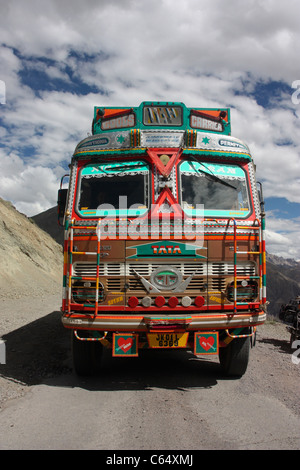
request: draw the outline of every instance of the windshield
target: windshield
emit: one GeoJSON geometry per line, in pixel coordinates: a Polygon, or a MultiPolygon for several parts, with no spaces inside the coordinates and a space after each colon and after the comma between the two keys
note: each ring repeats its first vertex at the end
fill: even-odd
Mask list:
{"type": "Polygon", "coordinates": [[[182,204],[183,208],[187,215],[196,215],[196,205],[201,205],[205,216],[216,217],[244,217],[248,216],[250,212],[250,208],[246,176],[246,172],[238,165],[220,164],[195,161],[184,161],[180,166],[180,173],[182,204]]]}
{"type": "Polygon", "coordinates": [[[129,215],[136,216],[144,214],[148,208],[148,187],[149,169],[147,164],[143,161],[129,162],[91,163],[83,167],[80,171],[79,189],[78,194],[77,209],[80,215],[87,216],[102,216],[129,215]]]}

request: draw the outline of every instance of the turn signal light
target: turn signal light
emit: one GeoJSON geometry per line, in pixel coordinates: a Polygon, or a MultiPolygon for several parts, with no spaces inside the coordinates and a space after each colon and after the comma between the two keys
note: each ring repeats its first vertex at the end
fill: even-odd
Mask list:
{"type": "Polygon", "coordinates": [[[178,301],[179,302],[177,297],[170,297],[168,300],[168,305],[173,308],[174,308],[178,305],[178,301]]]}
{"type": "Polygon", "coordinates": [[[134,297],[130,297],[128,300],[128,304],[131,308],[135,308],[138,305],[139,301],[137,297],[133,296],[134,297]]]}
{"type": "Polygon", "coordinates": [[[197,307],[201,307],[205,304],[205,300],[203,296],[197,296],[195,299],[195,304],[197,307]]]}
{"type": "Polygon", "coordinates": [[[157,296],[155,300],[155,303],[157,307],[162,307],[165,303],[165,298],[162,296],[157,296]]]}

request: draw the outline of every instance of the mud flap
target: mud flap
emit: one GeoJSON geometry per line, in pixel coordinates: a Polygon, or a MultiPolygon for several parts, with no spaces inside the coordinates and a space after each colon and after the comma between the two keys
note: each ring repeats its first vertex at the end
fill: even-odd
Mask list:
{"type": "Polygon", "coordinates": [[[112,353],[113,357],[134,357],[138,356],[138,334],[126,333],[113,333],[113,340],[112,353]]]}
{"type": "Polygon", "coordinates": [[[219,353],[219,337],[218,332],[196,332],[194,335],[194,355],[210,355],[219,353]]]}

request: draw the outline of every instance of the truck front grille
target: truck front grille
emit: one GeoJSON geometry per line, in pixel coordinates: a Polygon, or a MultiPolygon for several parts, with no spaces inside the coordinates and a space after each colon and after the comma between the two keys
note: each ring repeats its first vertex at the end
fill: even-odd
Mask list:
{"type": "MultiPolygon", "coordinates": [[[[197,272],[194,276],[185,290],[185,294],[197,292],[205,290],[212,291],[221,291],[225,292],[229,277],[234,276],[234,265],[230,262],[207,262],[198,263],[165,263],[166,265],[178,269],[181,273],[184,280],[188,277],[197,272]]],[[[128,285],[127,294],[145,295],[145,289],[140,279],[136,277],[134,271],[149,281],[152,272],[162,265],[162,263],[131,263],[101,263],[99,269],[100,280],[106,291],[124,291],[125,282],[128,285]]],[[[95,262],[76,262],[73,266],[73,271],[72,275],[78,277],[96,277],[97,266],[95,262]]],[[[237,264],[237,276],[255,276],[256,266],[254,262],[244,261],[237,264]]]]}

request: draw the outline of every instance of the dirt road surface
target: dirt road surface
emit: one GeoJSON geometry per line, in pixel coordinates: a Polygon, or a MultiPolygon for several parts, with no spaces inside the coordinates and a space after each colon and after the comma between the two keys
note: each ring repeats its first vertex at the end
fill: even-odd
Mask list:
{"type": "Polygon", "coordinates": [[[289,335],[284,325],[270,322],[258,329],[256,346],[252,349],[250,362],[246,374],[240,379],[226,379],[220,372],[218,359],[197,358],[184,351],[169,352],[146,351],[137,358],[123,360],[110,357],[109,353],[104,356],[102,375],[91,378],[79,378],[73,374],[70,353],[70,333],[61,326],[59,308],[61,299],[56,295],[45,295],[38,298],[1,299],[0,330],[6,346],[6,364],[0,365],[0,449],[59,449],[152,450],[251,449],[300,449],[300,432],[299,387],[300,365],[292,362],[292,350],[289,345],[289,335]]]}

